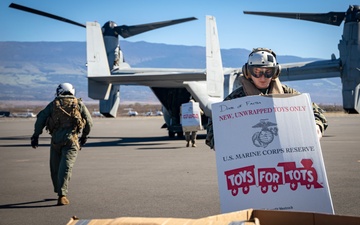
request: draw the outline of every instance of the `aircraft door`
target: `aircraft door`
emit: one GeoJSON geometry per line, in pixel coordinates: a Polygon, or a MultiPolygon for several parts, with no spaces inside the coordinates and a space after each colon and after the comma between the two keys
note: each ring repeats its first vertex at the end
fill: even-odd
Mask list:
{"type": "Polygon", "coordinates": [[[190,99],[190,93],[184,88],[159,88],[153,87],[152,90],[166,110],[164,114],[164,118],[168,129],[169,137],[174,137],[176,133],[178,137],[183,137],[183,132],[182,127],[180,123],[180,110],[181,104],[188,102],[190,99]]]}

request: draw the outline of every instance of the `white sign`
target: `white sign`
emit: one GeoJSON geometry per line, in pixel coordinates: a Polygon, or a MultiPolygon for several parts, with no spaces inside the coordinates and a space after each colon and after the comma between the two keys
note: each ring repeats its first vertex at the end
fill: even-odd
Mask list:
{"type": "Polygon", "coordinates": [[[327,213],[334,213],[333,207],[320,144],[316,132],[316,126],[309,94],[300,95],[279,95],[271,97],[259,96],[250,96],[217,103],[212,105],[212,116],[214,132],[220,201],[222,213],[236,211],[250,208],[259,209],[301,211],[327,213]]]}
{"type": "Polygon", "coordinates": [[[184,132],[191,131],[197,131],[202,129],[201,116],[201,110],[198,102],[189,102],[181,105],[181,120],[182,128],[184,132]]]}

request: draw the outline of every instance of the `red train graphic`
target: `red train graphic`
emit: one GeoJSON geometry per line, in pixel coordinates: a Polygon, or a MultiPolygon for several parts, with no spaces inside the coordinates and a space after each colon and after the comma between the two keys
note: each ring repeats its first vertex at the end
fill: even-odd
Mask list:
{"type": "Polygon", "coordinates": [[[254,172],[255,166],[246,166],[248,167],[244,167],[224,172],[227,178],[227,182],[228,190],[231,190],[232,195],[235,196],[238,194],[238,189],[242,188],[243,193],[246,194],[250,191],[250,186],[256,185],[255,180],[255,174],[254,172]]]}
{"type": "Polygon", "coordinates": [[[265,194],[266,193],[267,193],[269,186],[271,186],[273,192],[277,192],[279,185],[283,185],[284,184],[283,179],[283,174],[275,169],[276,168],[261,168],[259,169],[258,170],[258,183],[261,188],[261,192],[265,194]]]}
{"type": "Polygon", "coordinates": [[[291,190],[296,191],[299,184],[306,187],[307,189],[311,189],[311,187],[318,188],[323,188],[323,186],[318,183],[318,177],[316,169],[313,167],[313,163],[311,159],[302,159],[301,161],[302,167],[297,168],[295,162],[284,162],[278,163],[278,167],[284,168],[280,171],[275,168],[261,168],[257,169],[257,181],[255,174],[255,165],[235,169],[224,172],[226,176],[227,186],[228,190],[230,190],[233,196],[236,196],[241,188],[244,194],[248,194],[251,186],[256,186],[260,187],[263,194],[267,193],[270,187],[273,192],[277,192],[279,188],[279,185],[289,184],[291,190]]]}
{"type": "Polygon", "coordinates": [[[306,186],[307,189],[310,189],[312,185],[315,188],[323,188],[323,186],[317,182],[318,178],[317,172],[316,172],[315,168],[312,167],[313,163],[311,159],[301,159],[301,164],[305,167],[301,168],[296,168],[296,166],[295,162],[283,163],[278,163],[278,166],[282,166],[284,169],[285,179],[285,183],[289,183],[290,185],[291,190],[296,190],[299,184],[303,186],[306,186]]]}

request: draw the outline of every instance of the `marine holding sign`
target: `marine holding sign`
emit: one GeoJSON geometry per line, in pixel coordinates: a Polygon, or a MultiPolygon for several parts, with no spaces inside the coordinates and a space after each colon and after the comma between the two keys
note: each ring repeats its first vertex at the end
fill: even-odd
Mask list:
{"type": "MultiPolygon", "coordinates": [[[[250,54],[247,62],[242,69],[243,73],[240,77],[241,86],[234,91],[223,100],[225,101],[246,96],[257,95],[284,94],[300,94],[298,91],[285,85],[280,83],[279,77],[281,68],[276,59],[276,54],[272,50],[265,48],[255,48],[250,54]]],[[[312,103],[318,137],[321,138],[328,125],[327,120],[322,113],[323,110],[316,104],[312,103]]],[[[209,119],[207,130],[207,135],[205,143],[212,149],[214,149],[214,141],[213,124],[211,119],[209,119]]]]}
{"type": "Polygon", "coordinates": [[[280,71],[280,67],[276,61],[276,56],[271,50],[259,48],[253,50],[243,68],[243,74],[239,78],[241,86],[232,93],[222,102],[212,104],[212,119],[209,123],[206,143],[215,150],[221,211],[224,213],[251,208],[258,209],[287,210],[334,213],[326,172],[319,140],[327,126],[327,122],[319,107],[311,102],[309,94],[301,94],[295,90],[280,83],[278,78],[280,71]]]}

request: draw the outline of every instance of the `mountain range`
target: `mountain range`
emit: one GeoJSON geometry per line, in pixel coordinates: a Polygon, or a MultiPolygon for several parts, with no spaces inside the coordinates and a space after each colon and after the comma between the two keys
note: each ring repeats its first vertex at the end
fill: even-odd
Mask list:
{"type": "MultiPolygon", "coordinates": [[[[54,96],[57,85],[63,82],[71,82],[76,88],[76,95],[87,101],[92,101],[87,97],[86,60],[86,42],[0,42],[0,101],[50,101],[54,96]]],[[[206,52],[205,47],[197,46],[172,45],[143,42],[131,42],[122,40],[121,47],[125,56],[125,60],[133,67],[176,68],[206,68],[205,56],[206,52]]],[[[287,82],[285,83],[303,93],[310,93],[312,100],[320,104],[342,104],[341,91],[341,78],[331,78],[329,79],[321,79],[287,82]]],[[[149,87],[122,85],[120,89],[121,102],[155,103],[159,101],[149,87]]],[[[250,50],[238,48],[221,50],[223,66],[228,67],[241,68],[247,60],[250,50]]],[[[278,63],[300,62],[318,60],[314,58],[304,58],[286,55],[277,55],[278,63]]]]}

